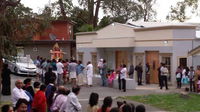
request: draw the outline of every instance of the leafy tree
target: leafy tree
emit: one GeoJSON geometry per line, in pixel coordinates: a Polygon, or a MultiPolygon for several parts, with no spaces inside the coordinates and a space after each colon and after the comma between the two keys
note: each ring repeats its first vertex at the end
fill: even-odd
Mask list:
{"type": "Polygon", "coordinates": [[[106,1],[104,0],[78,0],[80,5],[87,9],[89,16],[89,20],[88,18],[87,24],[89,24],[93,25],[94,28],[97,27],[98,18],[99,12],[99,10],[103,1],[106,1]]]}
{"type": "Polygon", "coordinates": [[[191,18],[186,15],[186,10],[190,8],[192,9],[191,11],[194,15],[195,13],[197,14],[199,13],[198,10],[196,10],[198,7],[198,0],[185,0],[181,2],[177,2],[176,6],[171,6],[171,10],[169,14],[167,15],[166,19],[169,20],[176,21],[174,20],[181,22],[183,22],[189,19],[191,18]]]}
{"type": "MultiPolygon", "coordinates": [[[[27,7],[24,7],[20,2],[20,0],[15,2],[10,0],[1,0],[0,3],[0,73],[1,75],[2,63],[3,65],[2,59],[5,58],[11,58],[11,57],[16,55],[17,54],[16,47],[16,43],[20,41],[31,40],[31,37],[37,32],[41,32],[44,28],[45,30],[45,26],[49,26],[46,24],[48,21],[48,17],[46,16],[38,15],[33,13],[31,9],[27,7]]],[[[1,88],[1,84],[0,86],[1,88]]]]}
{"type": "Polygon", "coordinates": [[[53,15],[52,16],[56,17],[58,19],[67,19],[71,14],[72,9],[73,11],[73,5],[72,0],[58,0],[53,3],[52,4],[50,8],[52,11],[53,15]]]}
{"type": "Polygon", "coordinates": [[[183,2],[178,2],[176,7],[172,7],[171,5],[171,9],[170,14],[165,18],[168,20],[172,20],[172,21],[176,20],[180,22],[184,22],[185,20],[189,19],[186,15],[186,4],[183,2]]]}
{"type": "Polygon", "coordinates": [[[156,15],[156,12],[153,8],[153,6],[156,2],[156,0],[138,0],[139,3],[138,3],[142,8],[142,16],[144,21],[148,21],[153,20],[156,15]]]}

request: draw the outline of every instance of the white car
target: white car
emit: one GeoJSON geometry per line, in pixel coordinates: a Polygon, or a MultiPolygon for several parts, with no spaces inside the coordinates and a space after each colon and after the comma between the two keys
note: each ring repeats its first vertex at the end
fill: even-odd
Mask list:
{"type": "Polygon", "coordinates": [[[7,62],[10,70],[11,70],[11,72],[18,74],[26,75],[30,75],[31,76],[36,75],[36,66],[34,64],[32,59],[28,59],[27,57],[18,57],[13,61],[9,61],[7,62]]]}

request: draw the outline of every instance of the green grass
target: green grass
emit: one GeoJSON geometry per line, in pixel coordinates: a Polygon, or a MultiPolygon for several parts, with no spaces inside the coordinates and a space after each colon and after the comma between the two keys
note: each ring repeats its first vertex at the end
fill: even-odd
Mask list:
{"type": "Polygon", "coordinates": [[[189,97],[187,98],[183,97],[179,94],[161,94],[157,95],[153,94],[155,95],[141,96],[129,96],[125,98],[127,99],[139,102],[146,104],[150,104],[150,105],[158,108],[163,109],[167,111],[180,112],[195,112],[200,111],[200,95],[194,94],[189,94],[189,97]]]}

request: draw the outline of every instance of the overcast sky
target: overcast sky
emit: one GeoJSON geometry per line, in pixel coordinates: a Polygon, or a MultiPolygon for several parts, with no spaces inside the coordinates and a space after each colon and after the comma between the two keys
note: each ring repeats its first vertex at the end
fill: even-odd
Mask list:
{"type": "MultiPolygon", "coordinates": [[[[176,3],[177,1],[181,1],[183,0],[157,0],[156,5],[153,7],[156,9],[157,15],[157,20],[163,21],[164,22],[166,17],[170,10],[170,6],[172,5],[176,5],[176,3]]],[[[40,12],[41,10],[42,8],[43,10],[44,6],[49,4],[49,2],[54,2],[57,0],[21,0],[21,4],[22,3],[26,6],[32,8],[34,12],[40,12]]],[[[189,22],[198,22],[199,24],[200,17],[199,17],[195,16],[197,17],[192,17],[192,19],[190,20],[187,21],[189,22]]],[[[72,0],[74,5],[78,6],[78,0],[72,0]]],[[[101,10],[100,13],[99,17],[101,18],[103,16],[103,12],[101,10]]]]}

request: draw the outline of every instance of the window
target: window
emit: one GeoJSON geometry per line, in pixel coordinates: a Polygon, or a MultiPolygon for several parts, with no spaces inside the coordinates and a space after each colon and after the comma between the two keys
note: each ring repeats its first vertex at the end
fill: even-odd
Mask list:
{"type": "Polygon", "coordinates": [[[78,60],[79,60],[83,62],[83,52],[78,52],[78,60]]]}

